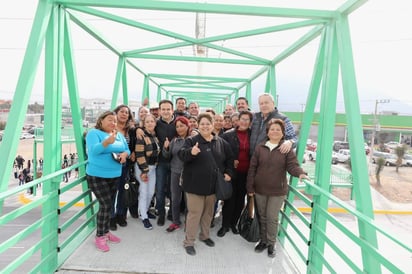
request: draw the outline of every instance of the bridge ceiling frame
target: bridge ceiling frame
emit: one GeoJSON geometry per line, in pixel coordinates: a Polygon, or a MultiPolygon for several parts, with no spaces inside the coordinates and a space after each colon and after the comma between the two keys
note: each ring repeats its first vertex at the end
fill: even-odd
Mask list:
{"type": "MultiPolygon", "coordinates": [[[[275,6],[276,1],[246,5],[244,1],[224,1],[199,3],[184,1],[120,0],[39,0],[37,9],[17,85],[9,117],[0,148],[0,174],[10,174],[17,149],[19,136],[25,116],[41,54],[45,47],[45,92],[44,159],[52,159],[45,165],[44,176],[60,169],[61,153],[61,140],[55,137],[61,127],[61,114],[62,86],[66,85],[69,93],[79,161],[85,160],[83,143],[80,98],[83,92],[80,77],[84,75],[76,65],[76,39],[80,31],[99,45],[99,49],[112,53],[115,57],[113,89],[111,107],[115,107],[119,102],[128,104],[130,96],[129,84],[134,72],[142,78],[142,87],[138,94],[143,99],[158,100],[164,98],[186,97],[188,101],[199,101],[206,106],[222,111],[226,103],[233,103],[237,96],[245,96],[251,103],[253,84],[259,79],[265,79],[265,87],[261,90],[277,97],[278,65],[307,45],[316,45],[317,51],[309,90],[299,137],[298,158],[302,159],[317,100],[320,100],[319,145],[316,166],[316,183],[323,189],[329,191],[331,154],[335,121],[336,97],[339,76],[342,83],[350,142],[356,209],[373,219],[372,204],[365,156],[363,152],[363,135],[348,19],[348,15],[363,5],[367,0],[353,0],[341,1],[337,7],[320,8],[275,6]],[[193,31],[194,19],[199,12],[206,19],[202,35],[193,31]],[[164,22],[172,13],[183,17],[182,21],[164,22]],[[230,24],[210,24],[223,18],[230,18],[230,24]],[[120,31],[115,31],[105,23],[114,24],[120,31]],[[277,44],[273,48],[273,41],[282,41],[285,45],[277,44]],[[142,37],[137,42],[131,37],[142,37]]],[[[311,245],[307,255],[310,268],[321,272],[322,264],[316,258],[318,253],[324,251],[325,239],[313,229],[310,236],[311,245]]],[[[327,210],[327,201],[318,199],[315,192],[312,220],[320,230],[326,231],[326,222],[317,210],[327,210]]],[[[359,236],[373,246],[377,246],[376,235],[365,224],[359,223],[359,236]]],[[[369,272],[379,273],[373,257],[362,252],[364,266],[369,272]]],[[[2,176],[0,183],[0,191],[7,190],[9,176],[2,176]]],[[[90,82],[98,73],[93,70],[88,70],[90,82]]],[[[289,193],[288,200],[293,202],[294,195],[289,193]]],[[[98,68],[103,65],[98,61],[93,64],[98,68]]],[[[292,179],[291,184],[296,186],[297,181],[292,179]]],[[[285,241],[285,235],[280,234],[280,238],[285,241]]]]}

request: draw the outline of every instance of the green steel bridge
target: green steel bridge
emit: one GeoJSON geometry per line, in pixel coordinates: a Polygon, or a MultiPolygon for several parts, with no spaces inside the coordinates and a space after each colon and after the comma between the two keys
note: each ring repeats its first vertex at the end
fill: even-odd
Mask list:
{"type": "MultiPolygon", "coordinates": [[[[111,108],[120,103],[128,104],[131,84],[138,77],[143,78],[140,97],[158,101],[163,98],[174,99],[181,96],[220,111],[239,96],[245,96],[251,103],[254,99],[251,93],[258,80],[266,82],[264,91],[277,98],[277,83],[283,80],[277,76],[282,63],[307,46],[316,47],[311,81],[309,86],[299,135],[298,158],[302,159],[317,101],[321,102],[318,120],[318,141],[317,160],[313,170],[312,180],[299,183],[295,178],[290,180],[291,188],[281,214],[278,243],[301,272],[312,273],[349,273],[403,273],[411,270],[394,258],[410,260],[411,246],[376,224],[372,203],[367,164],[363,148],[364,144],[348,16],[368,1],[346,0],[333,9],[282,7],[270,5],[245,5],[240,1],[199,2],[139,0],[39,0],[34,18],[3,139],[0,145],[0,230],[4,236],[6,228],[31,214],[40,213],[34,222],[2,237],[0,248],[2,273],[20,273],[24,269],[31,273],[52,273],[59,270],[76,253],[83,242],[93,236],[98,203],[93,198],[85,180],[85,157],[80,99],[81,95],[89,91],[82,89],[81,76],[86,73],[92,82],[101,63],[94,62],[95,69],[82,70],[76,66],[76,38],[88,36],[113,56],[117,63],[113,69],[114,76],[111,108]],[[42,177],[23,186],[9,187],[9,180],[24,118],[42,55],[44,59],[44,130],[42,139],[44,164],[42,177]],[[342,86],[352,163],[352,180],[350,184],[340,183],[340,187],[349,187],[353,193],[351,203],[345,202],[331,194],[332,180],[331,160],[337,97],[339,80],[342,86]],[[80,161],[66,170],[61,170],[62,144],[68,140],[61,140],[62,95],[65,89],[68,94],[72,115],[75,145],[80,161]],[[33,200],[20,204],[11,210],[5,210],[8,202],[19,198],[28,188],[43,185],[33,200]],[[172,15],[183,18],[188,15],[197,22],[195,36],[187,24],[161,24],[162,19],[172,15]],[[350,228],[329,210],[331,202],[356,220],[356,228],[350,228]],[[269,55],[260,51],[263,42],[276,39],[288,44],[283,48],[273,49],[269,55]],[[224,17],[233,18],[231,25],[207,30],[213,35],[206,35],[206,25],[212,27],[212,21],[224,17]],[[80,176],[67,184],[62,184],[61,177],[67,170],[79,168],[80,176]],[[35,238],[34,244],[14,257],[7,255],[25,241],[35,238]],[[235,44],[244,39],[255,44],[253,49],[243,50],[235,44]],[[120,31],[115,31],[102,22],[114,24],[120,31]],[[132,43],[131,36],[148,38],[132,43]],[[301,210],[301,204],[310,209],[307,213],[301,210]],[[109,37],[121,33],[121,37],[113,40],[109,37]],[[241,22],[246,22],[247,28],[241,29],[241,22]],[[156,20],[145,22],[145,16],[156,20]],[[392,248],[381,248],[389,242],[392,248]],[[241,75],[235,68],[245,72],[241,75]]],[[[95,259],[91,253],[85,252],[80,257],[95,259]]],[[[139,269],[121,270],[125,273],[143,271],[139,269]]],[[[117,272],[108,268],[98,270],[104,272],[117,272]]]]}

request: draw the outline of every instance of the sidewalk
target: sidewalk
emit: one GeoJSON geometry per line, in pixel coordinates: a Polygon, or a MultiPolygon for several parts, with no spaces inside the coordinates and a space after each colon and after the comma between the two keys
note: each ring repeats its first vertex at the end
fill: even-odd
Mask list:
{"type": "Polygon", "coordinates": [[[57,273],[121,273],[208,273],[237,274],[242,273],[246,274],[265,273],[298,273],[292,262],[279,244],[277,246],[277,256],[272,259],[267,256],[267,251],[259,254],[254,252],[255,243],[250,243],[229,231],[222,239],[216,236],[217,231],[220,227],[220,217],[216,221],[216,226],[211,229],[211,237],[216,243],[216,247],[209,247],[196,239],[195,246],[197,254],[193,256],[187,255],[183,246],[184,233],[183,229],[170,233],[165,231],[170,222],[166,222],[165,226],[160,227],[153,221],[153,230],[144,230],[141,220],[128,217],[128,227],[120,227],[113,233],[122,239],[122,243],[110,245],[111,250],[105,253],[97,251],[94,245],[94,235],[91,235],[63,265],[57,273]]]}

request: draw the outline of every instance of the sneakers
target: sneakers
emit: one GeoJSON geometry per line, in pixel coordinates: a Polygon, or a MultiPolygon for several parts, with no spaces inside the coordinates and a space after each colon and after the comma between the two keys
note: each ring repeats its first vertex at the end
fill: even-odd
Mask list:
{"type": "Polygon", "coordinates": [[[105,235],[108,242],[109,240],[112,243],[118,243],[122,240],[120,238],[114,235],[110,232],[109,232],[105,235]]]}
{"type": "Polygon", "coordinates": [[[149,211],[147,213],[148,218],[151,219],[156,219],[156,216],[149,211]]]}
{"type": "Polygon", "coordinates": [[[108,252],[110,249],[108,245],[107,244],[107,237],[105,236],[100,236],[95,238],[95,245],[98,250],[104,252],[108,252]]]}
{"type": "Polygon", "coordinates": [[[152,225],[149,220],[150,219],[145,219],[142,221],[145,229],[149,230],[153,229],[152,225]]]}
{"type": "Polygon", "coordinates": [[[172,223],[166,230],[168,232],[172,232],[176,230],[179,230],[180,228],[180,226],[176,224],[172,223]]]}
{"type": "Polygon", "coordinates": [[[113,231],[116,231],[117,229],[117,218],[111,218],[110,220],[109,229],[113,231]]]}

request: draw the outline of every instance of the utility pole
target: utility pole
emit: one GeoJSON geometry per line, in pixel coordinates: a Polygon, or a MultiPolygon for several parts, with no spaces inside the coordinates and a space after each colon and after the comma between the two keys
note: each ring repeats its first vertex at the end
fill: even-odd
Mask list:
{"type": "Polygon", "coordinates": [[[377,99],[375,102],[375,107],[373,121],[373,126],[371,144],[371,148],[369,156],[369,161],[371,164],[372,155],[373,157],[375,139],[377,130],[378,131],[380,131],[380,126],[379,121],[377,118],[377,112],[378,104],[381,103],[390,103],[390,100],[388,99],[377,99]]]}

